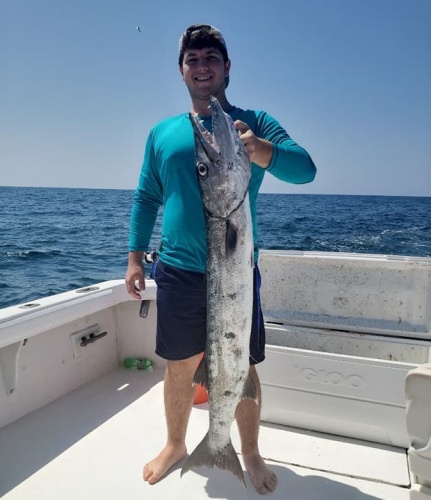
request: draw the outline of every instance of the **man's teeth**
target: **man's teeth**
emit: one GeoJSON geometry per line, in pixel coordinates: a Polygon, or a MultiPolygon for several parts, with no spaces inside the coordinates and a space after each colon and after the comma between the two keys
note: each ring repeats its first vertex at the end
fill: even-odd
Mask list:
{"type": "Polygon", "coordinates": [[[210,79],[210,77],[196,77],[196,80],[201,81],[205,81],[210,79]]]}

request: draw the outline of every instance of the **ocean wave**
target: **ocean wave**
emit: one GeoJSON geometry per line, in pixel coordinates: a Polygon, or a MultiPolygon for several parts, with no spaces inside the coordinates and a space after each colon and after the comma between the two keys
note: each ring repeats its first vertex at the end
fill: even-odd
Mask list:
{"type": "Polygon", "coordinates": [[[60,256],[63,252],[59,250],[49,250],[45,251],[37,250],[15,250],[13,251],[5,251],[5,255],[10,258],[29,259],[48,259],[52,257],[60,256]]]}

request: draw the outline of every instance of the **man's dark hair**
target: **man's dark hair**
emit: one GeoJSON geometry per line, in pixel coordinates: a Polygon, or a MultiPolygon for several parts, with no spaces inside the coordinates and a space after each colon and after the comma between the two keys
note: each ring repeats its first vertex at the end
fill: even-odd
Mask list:
{"type": "Polygon", "coordinates": [[[191,49],[216,48],[221,52],[225,63],[229,60],[225,41],[220,31],[212,26],[201,24],[199,25],[191,25],[182,35],[179,44],[179,57],[178,64],[182,66],[185,51],[191,49]]]}

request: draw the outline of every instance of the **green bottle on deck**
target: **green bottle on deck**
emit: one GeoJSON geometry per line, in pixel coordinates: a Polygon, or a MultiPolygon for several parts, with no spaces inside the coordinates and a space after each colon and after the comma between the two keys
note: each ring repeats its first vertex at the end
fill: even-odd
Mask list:
{"type": "Polygon", "coordinates": [[[135,369],[141,370],[145,370],[152,371],[153,369],[153,364],[152,360],[145,358],[135,358],[129,357],[124,359],[123,366],[128,369],[137,370],[135,369]]]}

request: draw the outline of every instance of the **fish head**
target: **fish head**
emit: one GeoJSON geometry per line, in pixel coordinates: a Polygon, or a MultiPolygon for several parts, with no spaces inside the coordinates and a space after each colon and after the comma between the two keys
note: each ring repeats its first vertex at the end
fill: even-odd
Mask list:
{"type": "Polygon", "coordinates": [[[249,156],[240,138],[237,130],[230,116],[224,112],[216,97],[210,97],[213,133],[208,132],[199,120],[194,116],[190,114],[195,136],[195,148],[196,170],[204,208],[207,216],[215,218],[226,218],[241,205],[247,194],[251,173],[249,156]]]}

